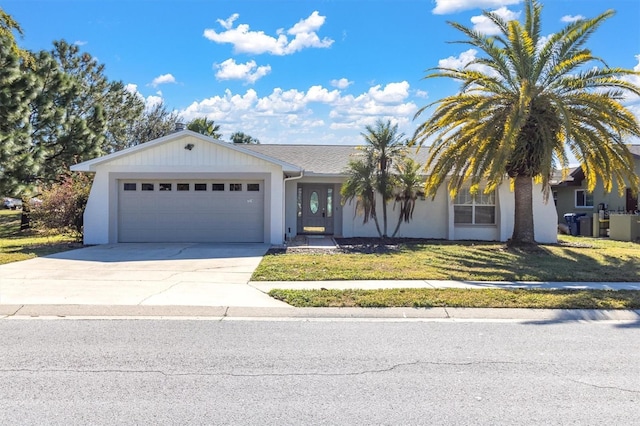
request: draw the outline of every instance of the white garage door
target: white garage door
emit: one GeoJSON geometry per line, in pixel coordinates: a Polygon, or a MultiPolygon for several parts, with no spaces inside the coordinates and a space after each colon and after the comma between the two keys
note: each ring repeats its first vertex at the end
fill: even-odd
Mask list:
{"type": "Polygon", "coordinates": [[[264,242],[264,182],[236,180],[231,181],[195,180],[119,180],[119,209],[118,226],[119,242],[264,242]]]}

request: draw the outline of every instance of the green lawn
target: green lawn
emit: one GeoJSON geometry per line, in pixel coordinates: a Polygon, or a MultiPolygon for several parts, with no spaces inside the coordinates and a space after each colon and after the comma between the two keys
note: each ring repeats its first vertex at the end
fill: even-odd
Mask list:
{"type": "Polygon", "coordinates": [[[434,241],[424,244],[401,244],[394,250],[374,254],[352,253],[327,254],[285,253],[274,253],[266,255],[251,279],[257,281],[355,280],[417,280],[530,281],[580,281],[631,282],[640,281],[640,247],[637,243],[612,241],[605,239],[562,236],[559,244],[543,245],[533,250],[508,248],[502,243],[434,241]]]}
{"type": "Polygon", "coordinates": [[[291,290],[274,289],[270,292],[270,296],[296,307],[409,307],[418,308],[441,307],[492,308],[578,309],[640,309],[640,291],[574,290],[481,289],[396,289],[374,290],[291,290]]]}
{"type": "Polygon", "coordinates": [[[71,236],[34,230],[20,231],[20,211],[0,210],[0,264],[4,264],[28,259],[55,253],[72,249],[80,246],[76,239],[71,236]]]}

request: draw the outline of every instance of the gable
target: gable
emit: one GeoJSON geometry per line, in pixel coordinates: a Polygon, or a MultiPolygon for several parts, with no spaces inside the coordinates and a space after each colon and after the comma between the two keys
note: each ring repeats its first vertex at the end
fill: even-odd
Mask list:
{"type": "Polygon", "coordinates": [[[210,168],[214,169],[257,168],[270,168],[274,166],[281,166],[284,171],[300,171],[299,167],[259,153],[255,153],[236,146],[189,131],[183,131],[111,154],[97,158],[72,166],[71,171],[96,171],[97,167],[109,167],[133,169],[153,166],[160,168],[210,168]]]}

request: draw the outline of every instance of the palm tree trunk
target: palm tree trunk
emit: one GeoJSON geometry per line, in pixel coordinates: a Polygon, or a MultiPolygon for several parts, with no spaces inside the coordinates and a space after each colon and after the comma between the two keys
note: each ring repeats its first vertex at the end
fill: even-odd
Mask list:
{"type": "Polygon", "coordinates": [[[401,210],[396,227],[392,235],[392,238],[395,238],[401,226],[403,220],[402,209],[399,210],[401,210]]]}
{"type": "Polygon", "coordinates": [[[533,197],[532,193],[533,187],[533,179],[529,176],[517,176],[515,179],[514,194],[515,198],[514,213],[514,225],[513,234],[511,240],[511,244],[535,244],[533,209],[533,197]]]}

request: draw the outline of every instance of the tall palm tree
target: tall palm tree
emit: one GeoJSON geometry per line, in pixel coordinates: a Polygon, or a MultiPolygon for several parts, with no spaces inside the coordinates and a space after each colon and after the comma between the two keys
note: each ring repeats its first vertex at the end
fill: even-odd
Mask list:
{"type": "Polygon", "coordinates": [[[394,231],[392,237],[396,236],[403,222],[407,223],[411,221],[416,202],[419,196],[423,195],[424,179],[420,174],[421,165],[410,158],[406,158],[395,165],[395,180],[396,186],[394,190],[394,210],[396,204],[399,204],[399,217],[394,231]]]}
{"type": "Polygon", "coordinates": [[[376,165],[375,175],[376,173],[375,184],[377,192],[381,195],[382,199],[383,226],[382,237],[387,237],[387,205],[393,196],[394,180],[391,171],[392,164],[403,156],[406,149],[406,140],[404,134],[398,132],[398,125],[391,125],[390,120],[385,121],[377,120],[374,126],[369,125],[365,126],[366,132],[361,133],[367,143],[364,149],[368,151],[376,165]]]}
{"type": "Polygon", "coordinates": [[[342,185],[341,189],[342,203],[350,202],[355,199],[356,203],[355,213],[361,215],[365,224],[373,218],[378,234],[382,236],[376,212],[376,173],[377,165],[376,160],[371,150],[365,150],[362,154],[349,161],[347,173],[348,177],[342,185]]]}
{"type": "Polygon", "coordinates": [[[199,117],[194,119],[187,124],[187,129],[191,130],[198,133],[217,139],[221,138],[223,134],[219,133],[220,125],[215,124],[213,120],[208,120],[207,117],[199,117]]]}
{"type": "Polygon", "coordinates": [[[416,118],[432,105],[437,105],[433,115],[416,129],[415,139],[421,145],[433,140],[426,165],[430,175],[425,186],[432,197],[446,180],[451,197],[464,186],[469,184],[472,193],[477,192],[482,184],[486,182],[485,193],[491,192],[508,176],[513,182],[515,199],[514,228],[511,243],[534,243],[532,195],[533,181],[541,182],[546,194],[553,169],[568,169],[568,151],[573,154],[584,169],[589,192],[594,189],[598,176],[608,192],[616,182],[620,191],[627,187],[638,190],[638,178],[633,172],[633,159],[623,140],[630,135],[640,136],[639,122],[621,103],[627,93],[640,94],[640,88],[623,78],[636,73],[627,69],[609,67],[583,45],[603,22],[614,14],[611,9],[594,18],[574,21],[547,39],[540,36],[542,6],[536,1],[526,0],[524,24],[516,20],[506,21],[493,12],[482,12],[501,30],[498,36],[487,36],[457,23],[450,24],[468,37],[465,42],[482,51],[485,56],[476,59],[462,69],[436,67],[425,78],[442,77],[452,78],[462,82],[461,92],[442,99],[418,111],[416,118]],[[600,68],[585,66],[594,61],[602,63],[600,68]]]}

